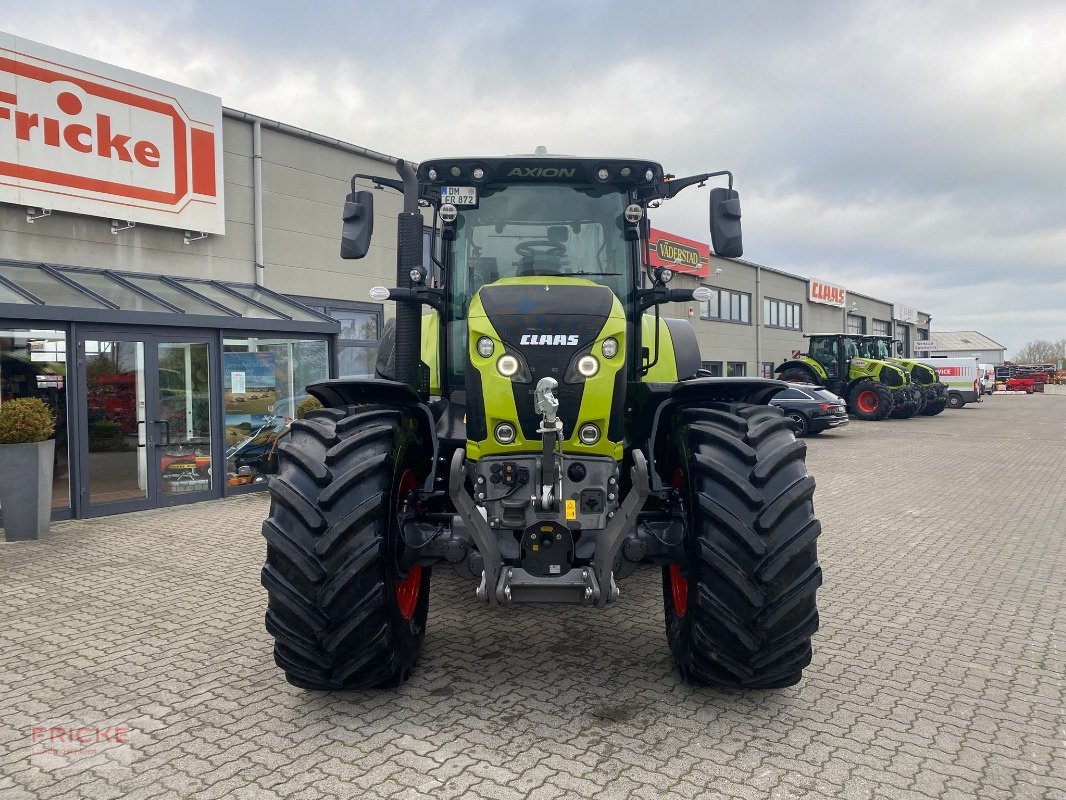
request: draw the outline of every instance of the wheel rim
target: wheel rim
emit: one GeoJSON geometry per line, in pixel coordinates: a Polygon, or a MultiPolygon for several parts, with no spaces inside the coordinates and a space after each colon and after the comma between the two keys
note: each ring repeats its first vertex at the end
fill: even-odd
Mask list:
{"type": "Polygon", "coordinates": [[[879,399],[877,393],[872,390],[864,390],[858,396],[856,402],[858,407],[862,412],[871,413],[877,410],[879,403],[879,399]]]}
{"type": "MultiPolygon", "coordinates": [[[[668,568],[669,581],[674,612],[679,617],[683,617],[687,611],[688,595],[688,583],[680,568],[677,564],[670,564],[668,568]]],[[[683,489],[685,485],[684,473],[678,467],[673,474],[672,486],[677,489],[683,489]]]]}
{"type": "MultiPolygon", "coordinates": [[[[422,577],[422,565],[414,565],[408,572],[407,576],[401,580],[397,580],[395,588],[397,604],[400,615],[407,621],[413,618],[419,599],[422,577]]],[[[417,488],[418,481],[413,470],[407,469],[402,474],[397,486],[396,499],[394,506],[398,508],[400,499],[404,494],[417,488]]]]}
{"type": "Polygon", "coordinates": [[[802,433],[806,431],[807,426],[805,421],[801,414],[796,413],[789,416],[796,424],[798,433],[802,433]]]}

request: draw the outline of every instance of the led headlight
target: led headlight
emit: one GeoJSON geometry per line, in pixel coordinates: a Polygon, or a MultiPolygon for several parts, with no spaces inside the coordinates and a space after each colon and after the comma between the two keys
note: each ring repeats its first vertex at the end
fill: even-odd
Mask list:
{"type": "Polygon", "coordinates": [[[475,167],[472,174],[475,180],[482,180],[485,174],[484,169],[480,167],[475,167]]]}
{"type": "Polygon", "coordinates": [[[445,203],[440,206],[439,213],[440,219],[444,222],[449,223],[454,221],[457,217],[457,209],[455,205],[450,203],[445,203]]]}
{"type": "Polygon", "coordinates": [[[504,354],[498,359],[496,364],[498,372],[503,376],[509,378],[513,376],[519,371],[520,365],[518,359],[514,356],[510,354],[504,354]]]}
{"type": "Polygon", "coordinates": [[[452,166],[450,170],[450,174],[454,177],[459,177],[461,174],[461,169],[457,166],[452,166]]]}
{"type": "Polygon", "coordinates": [[[588,378],[594,376],[599,371],[599,361],[590,354],[581,357],[578,362],[577,367],[578,371],[583,377],[588,378]]]}
{"type": "Polygon", "coordinates": [[[645,173],[645,179],[650,182],[654,177],[654,173],[652,169],[648,168],[645,173]]]}
{"type": "Polygon", "coordinates": [[[430,168],[427,173],[427,177],[431,180],[436,180],[438,174],[435,168],[430,168]]]}
{"type": "Polygon", "coordinates": [[[578,435],[580,440],[583,444],[590,445],[594,444],[600,439],[600,430],[595,424],[587,423],[579,429],[578,435]]]}
{"type": "Polygon", "coordinates": [[[634,224],[642,218],[644,212],[642,206],[634,203],[627,206],[624,212],[624,217],[628,223],[634,224]]]}
{"type": "Polygon", "coordinates": [[[506,422],[501,422],[495,427],[494,432],[495,437],[500,444],[510,444],[515,440],[516,434],[516,430],[514,426],[506,422]]]}
{"type": "Polygon", "coordinates": [[[388,300],[391,294],[390,290],[386,287],[380,286],[375,286],[370,290],[369,295],[370,298],[375,301],[380,302],[388,300]]]}
{"type": "Polygon", "coordinates": [[[489,337],[483,336],[478,339],[477,348],[478,353],[484,358],[488,358],[494,353],[494,343],[489,337]]]}
{"type": "Polygon", "coordinates": [[[609,359],[614,357],[618,351],[618,343],[616,339],[611,336],[603,341],[601,347],[604,357],[609,359]]]}
{"type": "Polygon", "coordinates": [[[606,181],[609,177],[609,172],[606,168],[602,168],[597,171],[597,176],[600,181],[606,181]]]}

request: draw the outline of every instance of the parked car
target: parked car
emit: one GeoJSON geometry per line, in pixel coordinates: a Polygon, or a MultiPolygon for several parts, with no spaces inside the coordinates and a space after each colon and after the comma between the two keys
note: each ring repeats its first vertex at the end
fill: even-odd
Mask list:
{"type": "Polygon", "coordinates": [[[775,396],[769,403],[783,409],[784,413],[794,422],[798,436],[818,434],[828,429],[842,427],[848,424],[848,419],[845,400],[815,384],[792,383],[788,388],[775,396]]]}

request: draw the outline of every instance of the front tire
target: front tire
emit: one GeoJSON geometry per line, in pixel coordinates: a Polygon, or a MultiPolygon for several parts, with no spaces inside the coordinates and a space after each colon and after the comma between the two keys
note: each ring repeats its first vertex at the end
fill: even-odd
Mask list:
{"type": "Polygon", "coordinates": [[[814,479],[808,475],[804,462],[806,445],[795,439],[790,422],[777,407],[713,403],[704,408],[681,411],[675,419],[671,452],[678,454],[671,467],[675,485],[683,494],[687,520],[687,566],[669,565],[663,575],[666,625],[669,644],[682,676],[691,684],[734,688],[769,689],[797,684],[812,657],[811,638],[819,626],[814,593],[822,580],[815,547],[821,527],[813,512],[814,479]]]}
{"type": "Polygon", "coordinates": [[[856,384],[848,394],[847,403],[849,415],[868,421],[876,421],[885,419],[892,412],[893,404],[892,391],[879,381],[865,380],[856,384]]]}
{"type": "Polygon", "coordinates": [[[428,609],[430,570],[416,567],[405,576],[397,575],[396,559],[400,544],[396,510],[409,491],[422,484],[430,459],[409,414],[400,409],[377,406],[351,406],[345,409],[321,409],[292,424],[290,441],[279,446],[280,470],[270,481],[271,508],[262,530],[267,542],[267,557],[261,580],[268,592],[267,631],[275,638],[274,659],[290,683],[306,689],[341,690],[396,687],[407,678],[420,652],[428,609]]]}
{"type": "Polygon", "coordinates": [[[953,392],[948,394],[947,405],[948,407],[954,409],[961,409],[966,404],[961,395],[953,392]]]}

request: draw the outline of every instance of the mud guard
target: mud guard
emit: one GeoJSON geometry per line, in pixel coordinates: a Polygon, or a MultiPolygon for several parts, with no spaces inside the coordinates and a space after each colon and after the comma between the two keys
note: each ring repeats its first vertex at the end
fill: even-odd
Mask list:
{"type": "Polygon", "coordinates": [[[765,405],[778,393],[788,388],[788,384],[782,380],[757,378],[702,378],[670,384],[643,383],[646,394],[637,389],[641,396],[636,398],[635,407],[645,409],[640,419],[634,420],[631,441],[645,443],[644,449],[651,457],[649,476],[652,491],[660,491],[666,487],[658,470],[656,456],[661,450],[661,444],[668,432],[674,415],[678,410],[713,402],[765,405]]]}
{"type": "Polygon", "coordinates": [[[409,410],[423,437],[432,449],[432,459],[428,476],[424,486],[426,491],[434,491],[440,447],[436,430],[436,423],[431,410],[418,396],[410,386],[401,382],[376,378],[340,378],[316,382],[308,385],[306,391],[321,402],[326,408],[345,408],[351,405],[378,404],[403,408],[409,410]]]}

